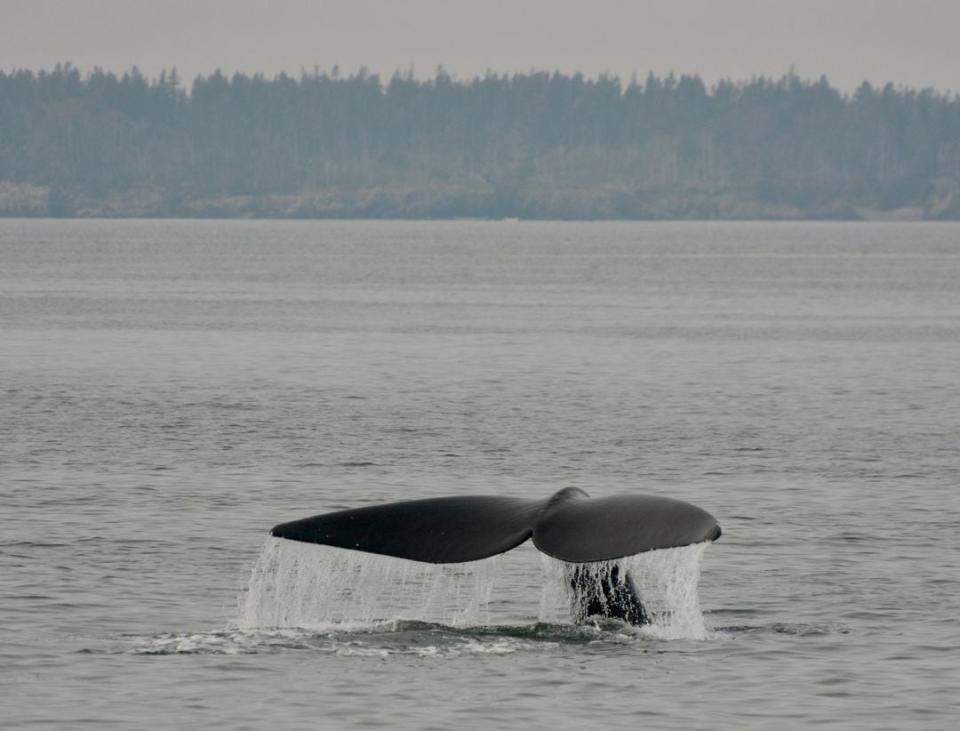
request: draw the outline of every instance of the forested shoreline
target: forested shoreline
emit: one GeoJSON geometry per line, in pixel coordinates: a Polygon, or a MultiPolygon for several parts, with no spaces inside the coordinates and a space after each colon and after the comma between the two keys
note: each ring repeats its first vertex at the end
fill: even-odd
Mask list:
{"type": "Polygon", "coordinates": [[[960,219],[960,97],[935,92],[864,84],[852,94],[841,93],[824,78],[810,82],[795,75],[707,85],[698,77],[596,78],[547,72],[495,74],[460,81],[440,70],[428,81],[399,73],[387,80],[363,71],[342,75],[335,69],[272,77],[216,73],[196,78],[187,89],[174,71],[150,80],[134,69],[122,75],[61,65],[50,71],[0,71],[0,215],[345,218],[726,219],[960,219]]]}

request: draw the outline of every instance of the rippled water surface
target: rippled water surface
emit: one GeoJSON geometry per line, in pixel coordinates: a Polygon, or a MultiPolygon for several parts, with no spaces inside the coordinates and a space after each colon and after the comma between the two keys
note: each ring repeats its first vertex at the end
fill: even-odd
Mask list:
{"type": "Polygon", "coordinates": [[[960,226],[915,224],[640,224],[24,221],[0,220],[0,727],[20,728],[537,728],[764,729],[777,728],[948,729],[960,721],[960,226]],[[571,624],[554,567],[528,545],[490,561],[436,569],[267,538],[270,525],[320,512],[406,498],[473,493],[544,497],[570,484],[596,495],[647,491],[693,501],[718,517],[725,534],[716,544],[634,558],[659,617],[653,628],[571,624]]]}

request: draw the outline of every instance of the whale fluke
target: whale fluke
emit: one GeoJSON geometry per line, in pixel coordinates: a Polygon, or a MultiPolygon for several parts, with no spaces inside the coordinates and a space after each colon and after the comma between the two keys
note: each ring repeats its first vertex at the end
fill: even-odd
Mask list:
{"type": "Polygon", "coordinates": [[[652,550],[679,547],[718,539],[722,531],[714,517],[701,508],[679,500],[653,495],[622,495],[591,499],[584,491],[574,488],[565,488],[551,497],[538,517],[533,533],[533,543],[541,552],[566,562],[579,563],[611,560],[652,550]]]}
{"type": "Polygon", "coordinates": [[[624,495],[593,499],[578,488],[564,488],[549,498],[537,500],[492,496],[448,497],[405,501],[327,513],[275,526],[271,535],[292,540],[333,546],[429,563],[458,563],[482,559],[513,549],[530,538],[541,552],[566,562],[581,563],[611,560],[647,551],[716,540],[722,533],[715,518],[699,507],[676,499],[647,495],[624,495]]]}

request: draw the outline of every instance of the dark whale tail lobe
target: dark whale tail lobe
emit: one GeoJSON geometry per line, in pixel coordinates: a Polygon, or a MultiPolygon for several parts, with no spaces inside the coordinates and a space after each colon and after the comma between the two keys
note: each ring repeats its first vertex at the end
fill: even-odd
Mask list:
{"type": "Polygon", "coordinates": [[[304,542],[321,544],[430,563],[456,563],[478,560],[510,550],[531,537],[533,523],[539,502],[505,497],[471,496],[413,500],[327,513],[276,526],[270,531],[274,536],[304,542]]]}
{"type": "Polygon", "coordinates": [[[446,497],[399,502],[327,513],[275,526],[270,533],[277,537],[350,549],[429,563],[454,563],[478,560],[510,550],[531,538],[542,553],[572,564],[612,560],[647,551],[715,540],[722,534],[715,518],[699,507],[675,499],[645,495],[626,495],[592,499],[578,488],[566,488],[546,499],[535,500],[493,496],[446,497]]]}

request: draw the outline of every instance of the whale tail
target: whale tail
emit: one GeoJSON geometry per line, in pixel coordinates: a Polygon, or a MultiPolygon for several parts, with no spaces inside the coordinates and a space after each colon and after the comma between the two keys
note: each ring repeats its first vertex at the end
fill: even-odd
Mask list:
{"type": "Polygon", "coordinates": [[[431,563],[456,563],[478,560],[510,550],[531,538],[539,551],[565,562],[582,563],[613,560],[647,551],[716,540],[722,532],[715,518],[703,509],[679,500],[659,496],[631,495],[591,498],[579,488],[565,488],[548,498],[539,500],[494,496],[445,497],[398,502],[327,513],[277,525],[271,531],[272,536],[431,563]]]}
{"type": "MultiPolygon", "coordinates": [[[[571,487],[539,500],[494,496],[445,497],[390,503],[322,514],[274,526],[270,533],[276,537],[373,553],[428,563],[458,563],[478,560],[508,551],[530,539],[541,552],[572,565],[605,562],[648,551],[717,540],[722,532],[715,518],[703,509],[682,501],[659,496],[631,495],[591,498],[584,491],[571,487]]],[[[647,623],[647,615],[631,577],[615,566],[603,573],[576,568],[571,577],[578,621],[592,615],[611,617],[637,624],[647,623]]]]}

